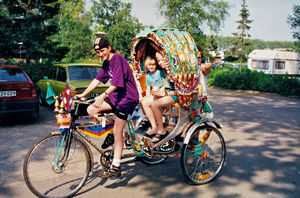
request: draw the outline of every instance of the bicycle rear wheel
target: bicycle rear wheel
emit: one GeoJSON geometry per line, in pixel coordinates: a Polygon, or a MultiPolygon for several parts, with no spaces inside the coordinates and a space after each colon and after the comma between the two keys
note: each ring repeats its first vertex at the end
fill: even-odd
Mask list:
{"type": "Polygon", "coordinates": [[[25,181],[29,189],[38,197],[69,197],[78,192],[85,183],[91,169],[91,158],[84,142],[75,136],[71,139],[71,143],[69,153],[66,148],[66,140],[62,141],[64,137],[64,134],[49,134],[49,135],[39,140],[29,151],[25,158],[23,166],[23,173],[25,181]],[[61,142],[63,142],[62,148],[59,149],[61,142]],[[54,157],[58,155],[60,149],[61,151],[58,157],[54,157]]]}
{"type": "Polygon", "coordinates": [[[213,180],[220,172],[223,166],[225,161],[226,149],[224,140],[219,130],[213,127],[207,125],[199,127],[194,131],[189,140],[188,144],[184,144],[181,151],[181,157],[180,159],[182,171],[184,175],[188,182],[192,184],[205,184],[213,180]]]}

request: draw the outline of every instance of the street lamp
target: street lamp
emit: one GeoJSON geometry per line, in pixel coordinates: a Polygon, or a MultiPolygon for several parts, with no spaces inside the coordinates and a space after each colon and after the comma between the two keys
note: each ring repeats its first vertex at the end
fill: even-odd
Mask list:
{"type": "Polygon", "coordinates": [[[20,43],[16,43],[20,46],[19,55],[20,53],[20,60],[21,58],[21,49],[23,45],[23,42],[18,42],[20,43]]]}

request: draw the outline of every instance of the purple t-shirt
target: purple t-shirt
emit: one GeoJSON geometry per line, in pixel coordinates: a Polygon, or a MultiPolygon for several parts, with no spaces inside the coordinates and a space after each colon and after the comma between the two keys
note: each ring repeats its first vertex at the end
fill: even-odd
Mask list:
{"type": "Polygon", "coordinates": [[[115,91],[108,96],[113,105],[120,111],[126,113],[131,114],[139,101],[139,96],[135,80],[131,69],[128,63],[124,57],[117,53],[113,55],[110,61],[104,61],[102,67],[96,77],[98,81],[105,83],[110,79],[110,84],[117,87],[115,91]]]}

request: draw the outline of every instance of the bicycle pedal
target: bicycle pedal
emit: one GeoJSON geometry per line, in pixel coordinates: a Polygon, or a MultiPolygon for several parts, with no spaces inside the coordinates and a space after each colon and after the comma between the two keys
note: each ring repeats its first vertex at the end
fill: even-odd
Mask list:
{"type": "Polygon", "coordinates": [[[105,149],[114,144],[114,135],[111,133],[109,133],[106,137],[101,147],[103,149],[105,149]]]}

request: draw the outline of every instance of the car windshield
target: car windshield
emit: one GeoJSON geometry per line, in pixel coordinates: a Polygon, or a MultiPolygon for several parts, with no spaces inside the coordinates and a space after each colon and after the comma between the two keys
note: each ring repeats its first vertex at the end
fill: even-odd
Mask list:
{"type": "Polygon", "coordinates": [[[1,68],[0,71],[0,82],[28,82],[28,80],[26,76],[23,72],[22,70],[15,68],[1,68]]]}
{"type": "Polygon", "coordinates": [[[68,68],[69,78],[70,81],[76,81],[87,80],[91,80],[95,78],[98,73],[100,69],[100,65],[99,67],[95,66],[72,66],[68,68]]]}

